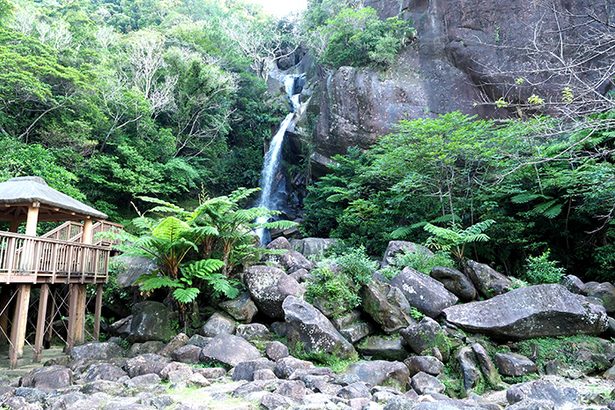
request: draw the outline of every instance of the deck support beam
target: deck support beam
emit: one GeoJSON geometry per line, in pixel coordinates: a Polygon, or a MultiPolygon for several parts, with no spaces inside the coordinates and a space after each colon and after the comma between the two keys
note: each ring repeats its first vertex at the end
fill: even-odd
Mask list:
{"type": "Polygon", "coordinates": [[[6,345],[8,341],[6,337],[9,337],[9,306],[10,298],[11,294],[8,286],[4,286],[0,288],[0,345],[6,345]]]}
{"type": "Polygon", "coordinates": [[[39,299],[38,312],[35,337],[35,344],[33,362],[40,362],[42,355],[43,346],[43,342],[45,335],[45,328],[47,313],[47,309],[49,294],[49,285],[44,283],[41,287],[39,299]]]}
{"type": "Polygon", "coordinates": [[[86,308],[86,289],[84,284],[70,284],[69,309],[69,316],[67,344],[67,350],[69,351],[76,345],[82,344],[84,340],[85,312],[86,308]]]}
{"type": "Polygon", "coordinates": [[[98,341],[100,336],[100,330],[101,314],[103,299],[103,284],[96,284],[96,288],[95,311],[93,336],[96,341],[98,341]]]}
{"type": "Polygon", "coordinates": [[[27,284],[23,284],[18,286],[16,298],[15,308],[13,321],[11,329],[11,345],[9,350],[10,368],[15,368],[18,360],[23,354],[23,350],[25,342],[27,319],[29,306],[31,285],[27,284]]]}

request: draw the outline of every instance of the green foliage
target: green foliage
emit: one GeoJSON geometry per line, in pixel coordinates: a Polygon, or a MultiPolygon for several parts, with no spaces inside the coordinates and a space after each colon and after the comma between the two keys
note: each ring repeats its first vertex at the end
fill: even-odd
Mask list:
{"type": "Polygon", "coordinates": [[[393,263],[394,266],[401,270],[406,267],[414,269],[427,275],[429,275],[434,267],[453,267],[455,266],[454,262],[446,252],[437,252],[432,255],[420,251],[418,252],[402,252],[395,256],[393,263]]]}
{"type": "Polygon", "coordinates": [[[559,267],[556,261],[550,260],[550,251],[548,250],[537,256],[530,256],[527,258],[526,271],[524,277],[524,279],[533,284],[554,283],[560,283],[561,280],[565,273],[565,268],[559,267]]]}
{"type": "Polygon", "coordinates": [[[295,357],[304,360],[310,361],[314,363],[318,366],[329,367],[335,373],[344,373],[349,366],[358,361],[358,356],[347,359],[343,359],[334,354],[319,351],[315,352],[306,352],[305,348],[301,342],[297,342],[294,346],[291,347],[291,354],[295,357]]]}
{"type": "Polygon", "coordinates": [[[348,66],[360,67],[371,65],[384,67],[392,63],[400,50],[416,33],[409,23],[397,17],[393,17],[383,21],[378,16],[376,10],[370,7],[364,7],[359,9],[345,8],[341,10],[333,17],[327,20],[323,26],[318,29],[320,33],[326,40],[326,47],[321,57],[322,62],[333,67],[348,66]]]}
{"type": "Polygon", "coordinates": [[[496,222],[493,220],[485,220],[463,229],[454,224],[449,228],[439,227],[428,223],[424,227],[425,231],[432,235],[426,241],[427,246],[431,247],[439,251],[449,252],[459,260],[463,260],[465,256],[465,247],[469,244],[479,242],[486,242],[491,238],[483,232],[492,226],[496,222]]]}
{"type": "Polygon", "coordinates": [[[359,294],[361,287],[369,283],[378,265],[367,256],[364,248],[357,248],[321,261],[315,269],[311,271],[311,276],[306,289],[306,299],[316,304],[334,317],[338,317],[360,305],[361,301],[359,294]]]}
{"type": "Polygon", "coordinates": [[[411,307],[410,311],[410,315],[414,320],[419,321],[425,317],[425,315],[416,308],[415,307],[411,307]]]}

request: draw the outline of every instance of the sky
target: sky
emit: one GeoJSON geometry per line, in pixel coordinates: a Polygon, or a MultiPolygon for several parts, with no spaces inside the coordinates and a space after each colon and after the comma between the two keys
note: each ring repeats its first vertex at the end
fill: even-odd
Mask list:
{"type": "Polygon", "coordinates": [[[259,4],[264,8],[266,12],[278,17],[282,17],[296,11],[301,11],[305,9],[307,4],[307,0],[250,0],[251,2],[259,4]]]}

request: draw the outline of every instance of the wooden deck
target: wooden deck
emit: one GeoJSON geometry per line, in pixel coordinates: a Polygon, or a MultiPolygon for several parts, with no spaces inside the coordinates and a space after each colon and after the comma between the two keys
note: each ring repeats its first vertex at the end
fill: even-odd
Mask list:
{"type": "Polygon", "coordinates": [[[7,232],[0,232],[0,283],[11,284],[44,284],[69,283],[92,284],[105,283],[108,278],[108,266],[111,249],[110,244],[86,244],[75,241],[76,230],[72,237],[67,240],[56,239],[52,237],[36,237],[7,232]]]}

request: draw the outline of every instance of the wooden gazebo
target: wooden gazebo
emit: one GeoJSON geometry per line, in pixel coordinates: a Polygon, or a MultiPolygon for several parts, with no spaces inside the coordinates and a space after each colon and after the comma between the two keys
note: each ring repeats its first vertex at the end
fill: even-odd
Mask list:
{"type": "Polygon", "coordinates": [[[84,341],[84,329],[86,309],[86,285],[96,285],[94,337],[98,338],[99,334],[102,299],[102,287],[108,277],[108,264],[111,248],[109,243],[102,242],[94,243],[95,233],[112,229],[119,226],[105,222],[107,215],[48,186],[41,177],[18,177],[0,184],[0,220],[10,227],[8,232],[0,231],[0,334],[9,340],[9,354],[11,366],[15,366],[22,355],[26,339],[31,292],[33,286],[40,287],[34,346],[34,360],[40,360],[44,336],[51,333],[54,318],[60,313],[52,286],[68,286],[68,325],[66,342],[69,349],[84,341]],[[56,228],[38,237],[38,222],[64,222],[56,228]],[[18,233],[25,222],[24,234],[18,233]],[[50,302],[52,307],[49,317],[47,313],[50,302]],[[12,308],[13,313],[11,322],[9,312],[12,308]]]}

